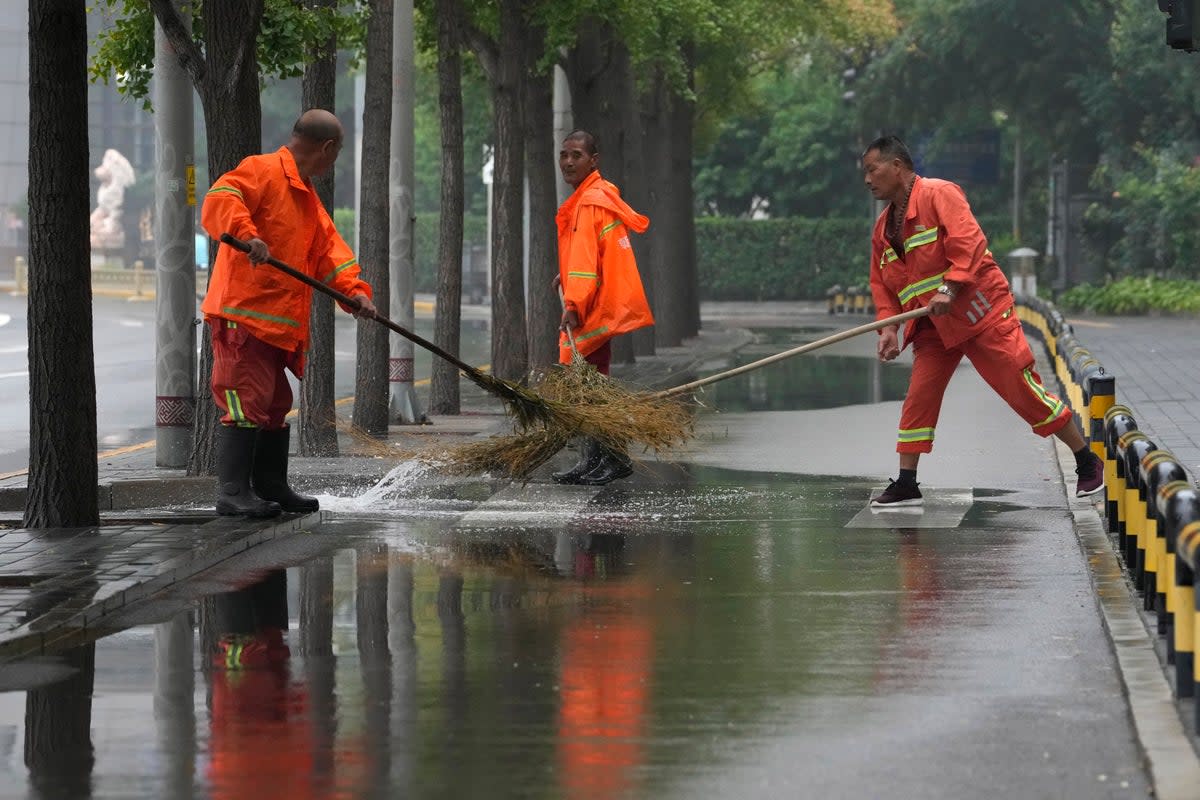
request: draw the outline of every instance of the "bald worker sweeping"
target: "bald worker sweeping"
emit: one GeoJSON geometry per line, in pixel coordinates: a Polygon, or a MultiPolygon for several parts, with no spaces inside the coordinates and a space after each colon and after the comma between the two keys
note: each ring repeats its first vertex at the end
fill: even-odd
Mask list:
{"type": "Polygon", "coordinates": [[[295,123],[289,142],[273,153],[248,157],[213,183],[204,200],[200,222],[213,239],[227,232],[249,244],[248,253],[225,245],[219,249],[201,311],[211,330],[214,358],[211,386],[214,400],[222,412],[216,446],[218,485],[217,514],[271,517],[283,511],[305,512],[318,510],[317,499],[295,493],[288,485],[289,428],[284,419],[294,400],[285,369],[302,378],[308,342],[312,288],[262,264],[271,256],[290,263],[350,298],[356,305],[342,308],[358,317],[375,316],[371,287],[359,278],[360,266],[312,188],[311,177],[325,175],[337,158],[343,143],[343,128],[336,117],[323,109],[306,110],[295,123]]]}

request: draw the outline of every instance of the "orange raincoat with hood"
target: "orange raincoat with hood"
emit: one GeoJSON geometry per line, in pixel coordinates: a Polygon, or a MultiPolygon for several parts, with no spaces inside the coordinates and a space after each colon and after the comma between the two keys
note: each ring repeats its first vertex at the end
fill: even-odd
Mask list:
{"type": "MultiPolygon", "coordinates": [[[[637,267],[628,232],[643,233],[649,226],[649,218],[636,212],[622,199],[616,186],[602,178],[597,169],[585,178],[559,209],[556,216],[560,275],[565,305],[579,315],[580,325],[574,332],[576,345],[581,355],[588,355],[614,336],[649,326],[654,322],[637,267]]],[[[569,363],[573,357],[565,333],[560,340],[560,363],[569,363]]]]}

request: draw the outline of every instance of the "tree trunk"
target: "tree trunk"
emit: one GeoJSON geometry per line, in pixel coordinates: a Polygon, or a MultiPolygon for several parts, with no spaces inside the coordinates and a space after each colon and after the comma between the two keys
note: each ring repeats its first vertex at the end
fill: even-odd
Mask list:
{"type": "MultiPolygon", "coordinates": [[[[262,147],[259,75],[255,46],[263,12],[263,0],[206,0],[202,10],[205,45],[202,57],[198,47],[184,29],[172,0],[150,0],[151,7],[192,79],[203,105],[208,149],[208,173],[213,180],[235,167],[246,157],[260,152],[262,147]]],[[[215,437],[220,415],[210,393],[213,355],[210,335],[206,329],[201,336],[201,353],[192,449],[187,470],[189,475],[212,475],[215,468],[215,437]]],[[[210,244],[210,264],[215,262],[215,244],[210,244]]]]}
{"type": "Polygon", "coordinates": [[[549,69],[538,72],[537,63],[545,48],[545,30],[533,28],[527,31],[523,113],[524,125],[525,165],[529,191],[529,304],[528,337],[531,369],[538,370],[558,362],[558,329],[561,316],[561,303],[552,281],[558,273],[556,222],[556,158],[558,143],[554,141],[552,73],[549,69]]]}
{"type": "MultiPolygon", "coordinates": [[[[393,0],[371,0],[366,43],[366,81],[364,105],[359,235],[362,278],[372,286],[375,304],[381,315],[390,315],[389,247],[390,241],[390,209],[389,184],[391,121],[393,0]]],[[[373,436],[385,436],[388,432],[390,347],[387,327],[371,320],[358,322],[356,387],[353,420],[356,427],[373,436]]]]}
{"type": "Polygon", "coordinates": [[[646,103],[646,139],[649,144],[647,161],[651,190],[650,211],[654,244],[651,250],[650,269],[657,346],[674,347],[698,331],[698,308],[695,291],[687,285],[695,276],[694,218],[691,175],[692,105],[670,87],[668,80],[661,73],[656,75],[646,103]]]}
{"type": "Polygon", "coordinates": [[[499,378],[516,381],[526,376],[528,362],[523,266],[523,181],[524,175],[521,121],[521,76],[524,66],[522,46],[522,17],[520,0],[501,0],[497,69],[492,81],[494,125],[494,146],[492,260],[492,370],[499,378]]]}
{"type": "MultiPolygon", "coordinates": [[[[461,332],[462,273],[464,225],[464,128],[461,77],[461,32],[457,0],[436,0],[436,15],[438,42],[438,74],[442,156],[440,225],[438,247],[437,285],[434,340],[436,344],[452,354],[459,355],[461,332]]],[[[459,370],[453,365],[439,358],[433,360],[430,411],[435,414],[458,414],[461,410],[459,370]]]]}
{"type": "Polygon", "coordinates": [[[78,0],[29,0],[29,221],[28,352],[30,407],[30,441],[28,491],[23,526],[29,528],[78,527],[98,524],[97,443],[89,226],[88,101],[86,10],[78,0]]]}
{"type": "MultiPolygon", "coordinates": [[[[306,456],[334,456],[338,454],[335,400],[335,361],[334,308],[333,299],[319,292],[313,292],[310,318],[310,343],[304,379],[301,383],[299,453],[306,456]]],[[[334,114],[336,94],[336,35],[331,34],[306,66],[302,84],[302,111],[314,108],[322,108],[334,114]]],[[[332,217],[334,206],[334,167],[325,174],[311,179],[317,195],[332,217]]],[[[297,0],[301,5],[313,8],[334,8],[338,0],[297,0]]]]}
{"type": "Polygon", "coordinates": [[[671,241],[677,244],[680,258],[683,316],[682,336],[686,338],[696,336],[700,329],[700,314],[696,249],[693,173],[693,151],[695,118],[694,83],[694,68],[690,65],[692,48],[685,48],[685,56],[688,60],[687,95],[682,91],[674,91],[669,108],[672,148],[669,154],[670,160],[667,200],[673,225],[678,232],[671,241]]]}

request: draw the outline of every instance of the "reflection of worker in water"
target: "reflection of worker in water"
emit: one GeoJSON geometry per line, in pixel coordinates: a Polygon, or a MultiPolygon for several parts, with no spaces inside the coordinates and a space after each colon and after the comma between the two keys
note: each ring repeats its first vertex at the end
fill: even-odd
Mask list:
{"type": "Polygon", "coordinates": [[[563,795],[574,798],[626,797],[636,790],[635,777],[645,758],[643,750],[654,660],[652,618],[639,607],[631,607],[654,590],[639,579],[617,575],[624,536],[600,534],[583,538],[576,552],[574,577],[581,579],[590,600],[565,628],[561,656],[558,758],[563,795]]]}
{"type": "Polygon", "coordinates": [[[302,684],[291,680],[289,666],[290,651],[283,637],[288,625],[285,572],[278,570],[259,584],[215,597],[212,601],[211,621],[215,629],[208,674],[210,681],[211,758],[208,773],[213,798],[320,798],[329,796],[330,778],[314,776],[313,737],[308,726],[308,696],[302,684]]]}
{"type": "Polygon", "coordinates": [[[875,683],[902,683],[925,674],[916,664],[930,659],[934,638],[931,630],[943,621],[943,605],[946,593],[945,574],[935,543],[929,539],[923,540],[918,529],[897,529],[898,539],[897,566],[900,584],[897,602],[897,623],[887,626],[882,654],[875,666],[875,683]]]}

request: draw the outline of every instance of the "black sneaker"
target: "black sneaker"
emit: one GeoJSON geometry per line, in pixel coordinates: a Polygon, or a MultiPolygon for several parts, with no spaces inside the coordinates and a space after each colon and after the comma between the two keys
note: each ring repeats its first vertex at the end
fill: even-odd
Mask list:
{"type": "Polygon", "coordinates": [[[1076,497],[1087,497],[1103,491],[1104,487],[1104,462],[1093,452],[1087,466],[1075,469],[1078,477],[1076,497]]]}
{"type": "Polygon", "coordinates": [[[871,499],[870,504],[871,508],[891,508],[918,507],[923,505],[923,497],[916,482],[911,483],[894,480],[888,486],[882,494],[871,499]]]}

